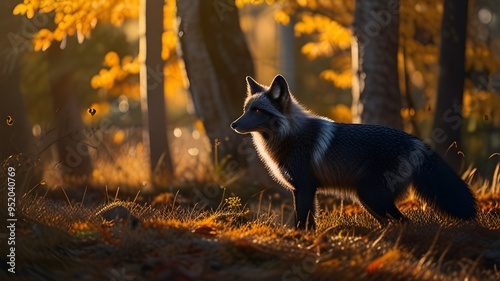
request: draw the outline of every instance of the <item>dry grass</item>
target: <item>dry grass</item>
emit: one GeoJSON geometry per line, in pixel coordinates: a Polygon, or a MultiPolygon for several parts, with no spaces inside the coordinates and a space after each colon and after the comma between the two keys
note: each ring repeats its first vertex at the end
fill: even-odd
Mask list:
{"type": "MultiPolygon", "coordinates": [[[[40,170],[45,184],[50,187],[65,186],[93,186],[98,187],[107,186],[112,190],[119,186],[131,193],[146,189],[151,188],[149,160],[147,154],[147,150],[142,143],[140,128],[121,129],[117,128],[111,128],[104,132],[100,130],[93,132],[97,139],[101,140],[89,148],[89,155],[93,166],[92,172],[87,178],[68,178],[61,175],[58,167],[59,163],[50,148],[37,156],[45,161],[32,163],[33,168],[40,170]]],[[[171,135],[170,145],[174,169],[174,178],[159,184],[164,186],[177,185],[175,186],[212,181],[214,177],[214,171],[210,157],[210,146],[209,141],[205,135],[199,133],[197,129],[184,127],[175,129],[178,135],[171,135]]]]}
{"type": "MultiPolygon", "coordinates": [[[[16,191],[18,198],[16,236],[16,276],[0,270],[0,280],[14,277],[20,280],[500,280],[500,167],[490,179],[478,179],[471,168],[464,176],[472,185],[481,203],[477,221],[463,222],[444,219],[425,206],[410,198],[400,203],[399,207],[410,220],[408,224],[391,224],[385,228],[380,228],[374,219],[357,205],[323,198],[317,231],[298,231],[291,227],[291,200],[261,194],[239,202],[236,197],[226,201],[222,199],[245,193],[237,189],[219,190],[217,196],[209,196],[220,175],[215,175],[204,155],[176,159],[179,180],[161,193],[146,192],[143,182],[148,175],[141,168],[145,161],[138,143],[130,142],[109,151],[111,161],[99,158],[96,165],[103,178],[93,175],[94,187],[82,192],[71,192],[71,186],[55,178],[54,183],[44,182],[45,186],[28,181],[36,164],[22,156],[11,157],[4,165],[15,166],[20,176],[16,191]],[[208,202],[192,201],[202,191],[208,202]],[[134,171],[139,173],[124,183],[134,171]],[[184,186],[180,193],[176,192],[178,186],[184,186]]],[[[175,147],[182,152],[199,144],[178,138],[175,147]]],[[[0,201],[6,202],[4,184],[0,194],[0,201]]],[[[6,244],[2,243],[1,253],[7,253],[6,244]]],[[[200,147],[201,152],[209,149],[200,147]]]]}
{"type": "Polygon", "coordinates": [[[476,222],[443,221],[438,215],[412,201],[405,202],[401,205],[411,222],[407,224],[392,224],[382,230],[369,215],[354,205],[339,206],[321,214],[317,231],[298,231],[281,223],[284,210],[279,208],[258,212],[230,201],[222,202],[219,208],[210,211],[192,207],[186,208],[172,201],[167,204],[151,204],[134,202],[110,199],[110,203],[91,206],[85,206],[74,201],[70,204],[66,201],[28,196],[19,201],[17,235],[17,278],[44,280],[283,280],[498,280],[500,260],[500,206],[498,198],[490,197],[489,201],[481,202],[481,210],[476,222]]]}

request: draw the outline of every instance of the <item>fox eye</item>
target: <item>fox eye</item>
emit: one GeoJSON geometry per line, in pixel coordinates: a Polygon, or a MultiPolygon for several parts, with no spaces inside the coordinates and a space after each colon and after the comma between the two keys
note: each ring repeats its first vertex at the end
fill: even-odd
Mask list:
{"type": "Polygon", "coordinates": [[[253,111],[257,113],[263,112],[260,110],[262,109],[257,108],[253,108],[253,111]]]}

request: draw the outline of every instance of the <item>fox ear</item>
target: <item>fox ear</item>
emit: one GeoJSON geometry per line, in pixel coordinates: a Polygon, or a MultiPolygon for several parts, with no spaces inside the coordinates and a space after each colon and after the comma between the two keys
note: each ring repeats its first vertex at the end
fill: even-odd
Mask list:
{"type": "Polygon", "coordinates": [[[266,89],[266,88],[255,81],[252,77],[248,76],[246,77],[247,87],[247,92],[249,96],[257,93],[261,93],[267,90],[266,89]]]}
{"type": "Polygon", "coordinates": [[[278,74],[274,79],[269,89],[269,93],[272,99],[274,100],[278,100],[282,102],[286,100],[289,96],[290,95],[288,85],[284,77],[278,74]]]}

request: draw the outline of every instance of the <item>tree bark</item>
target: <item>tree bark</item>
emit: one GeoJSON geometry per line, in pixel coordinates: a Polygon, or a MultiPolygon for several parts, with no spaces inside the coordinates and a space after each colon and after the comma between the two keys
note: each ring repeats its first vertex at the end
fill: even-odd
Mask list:
{"type": "MultiPolygon", "coordinates": [[[[18,204],[23,203],[20,199],[41,180],[41,170],[38,161],[37,149],[34,142],[30,124],[21,91],[21,57],[32,48],[31,41],[26,37],[22,27],[22,17],[12,15],[12,10],[20,2],[13,0],[0,1],[0,38],[5,39],[0,41],[0,114],[1,118],[0,129],[0,162],[4,168],[11,167],[15,168],[16,191],[18,204]]],[[[3,186],[7,187],[7,174],[5,171],[1,177],[3,186]]],[[[7,202],[7,192],[1,192],[0,197],[0,202],[7,202]]]]}
{"type": "Polygon", "coordinates": [[[36,158],[31,130],[20,89],[21,78],[20,77],[20,57],[30,48],[30,43],[28,39],[23,38],[20,31],[21,21],[21,17],[17,16],[13,16],[11,12],[18,2],[10,0],[0,2],[0,11],[2,11],[0,21],[0,38],[4,39],[0,44],[0,101],[0,110],[2,121],[0,128],[0,161],[2,161],[12,155],[22,153],[34,159],[36,158]],[[11,122],[7,121],[10,115],[11,122]]]}
{"type": "Polygon", "coordinates": [[[355,40],[353,44],[353,65],[355,78],[353,80],[353,121],[369,124],[380,124],[402,129],[402,119],[400,113],[402,103],[399,86],[397,57],[398,51],[399,1],[365,0],[356,0],[356,6],[353,33],[355,40]]]}
{"type": "Polygon", "coordinates": [[[65,61],[63,52],[57,45],[53,45],[48,50],[48,56],[50,69],[49,74],[55,119],[55,130],[57,137],[56,143],[59,160],[57,167],[63,177],[76,177],[86,179],[91,174],[92,168],[88,150],[88,145],[84,130],[84,125],[81,114],[81,109],[79,106],[77,98],[77,89],[74,83],[73,74],[74,70],[72,65],[68,65],[65,61]]]}
{"type": "Polygon", "coordinates": [[[161,184],[173,177],[173,167],[168,143],[167,130],[166,112],[164,90],[164,62],[161,56],[162,48],[163,20],[163,14],[164,0],[143,0],[141,4],[141,28],[142,34],[140,45],[141,71],[140,77],[141,89],[141,102],[143,117],[147,125],[143,135],[143,142],[149,147],[150,155],[150,167],[152,172],[151,177],[153,184],[161,184]]]}
{"type": "Polygon", "coordinates": [[[438,84],[436,104],[433,127],[431,138],[437,152],[458,172],[461,166],[462,158],[457,152],[460,150],[461,144],[462,112],[462,107],[465,73],[465,54],[468,0],[462,0],[457,1],[449,0],[445,0],[444,5],[441,29],[441,40],[439,62],[440,70],[438,80],[438,84]],[[453,142],[458,145],[453,147],[453,142]]]}
{"type": "Polygon", "coordinates": [[[3,89],[0,93],[0,98],[2,101],[0,104],[0,110],[2,119],[2,123],[0,127],[0,134],[2,137],[0,140],[0,161],[2,161],[9,156],[22,153],[34,158],[36,158],[33,142],[34,140],[31,134],[30,125],[28,121],[21,94],[19,87],[20,83],[19,66],[14,66],[9,73],[3,73],[0,77],[0,89],[3,89]]]}
{"type": "Polygon", "coordinates": [[[230,123],[241,115],[243,102],[246,96],[246,88],[245,77],[254,75],[254,65],[244,35],[240,28],[238,11],[233,1],[178,0],[177,5],[177,14],[181,19],[180,38],[184,61],[190,84],[190,89],[197,114],[203,122],[206,132],[214,147],[217,146],[218,159],[230,159],[225,166],[226,177],[231,177],[246,168],[249,181],[269,184],[271,182],[262,164],[259,160],[248,136],[239,135],[230,129],[230,123]]]}

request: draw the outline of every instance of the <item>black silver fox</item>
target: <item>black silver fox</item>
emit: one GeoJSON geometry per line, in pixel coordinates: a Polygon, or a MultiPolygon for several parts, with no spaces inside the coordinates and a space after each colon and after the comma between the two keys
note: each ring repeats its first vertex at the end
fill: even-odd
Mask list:
{"type": "Polygon", "coordinates": [[[250,133],[261,160],[265,163],[270,173],[279,183],[293,192],[296,215],[296,226],[300,228],[314,228],[317,211],[316,193],[320,192],[331,193],[350,196],[358,200],[363,207],[384,226],[390,218],[397,220],[406,220],[393,202],[404,195],[411,183],[414,187],[415,193],[427,203],[449,216],[465,219],[475,218],[477,201],[466,183],[427,145],[416,137],[393,128],[377,125],[336,123],[329,119],[312,114],[303,108],[292,95],[284,78],[278,74],[269,87],[261,85],[251,78],[247,77],[248,94],[245,102],[243,115],[231,124],[232,129],[241,134],[250,133]]]}

